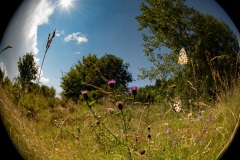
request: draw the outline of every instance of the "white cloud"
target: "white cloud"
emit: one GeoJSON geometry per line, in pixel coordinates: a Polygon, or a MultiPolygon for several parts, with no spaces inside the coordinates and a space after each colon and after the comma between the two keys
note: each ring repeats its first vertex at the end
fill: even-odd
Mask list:
{"type": "Polygon", "coordinates": [[[34,57],[34,60],[36,64],[39,64],[40,58],[38,58],[34,57]]]}
{"type": "MultiPolygon", "coordinates": [[[[38,76],[39,76],[40,73],[40,76],[40,80],[38,80],[42,83],[46,83],[50,81],[48,78],[43,77],[43,69],[42,71],[39,67],[38,70],[38,76]],[[42,72],[40,72],[40,71],[41,71],[42,72]]],[[[38,79],[39,77],[37,77],[38,79]]]]}
{"type": "Polygon", "coordinates": [[[45,83],[49,82],[49,79],[47,78],[41,77],[40,80],[41,83],[45,83]]]}
{"type": "Polygon", "coordinates": [[[54,6],[46,0],[41,0],[41,2],[37,4],[37,5],[32,12],[28,15],[32,15],[33,16],[28,16],[24,28],[24,32],[27,38],[26,39],[26,46],[27,46],[31,47],[28,49],[31,50],[34,55],[35,53],[35,56],[38,52],[37,45],[37,31],[39,26],[45,24],[49,22],[49,17],[53,14],[54,10],[54,6]]]}
{"type": "Polygon", "coordinates": [[[76,54],[80,54],[82,52],[76,52],[76,54]]]}
{"type": "Polygon", "coordinates": [[[76,40],[77,42],[77,44],[84,43],[85,43],[89,40],[85,37],[86,36],[82,34],[79,32],[75,32],[77,33],[73,33],[64,38],[64,41],[68,42],[71,41],[76,40]]]}
{"type": "MultiPolygon", "coordinates": [[[[49,18],[53,13],[56,5],[52,4],[50,0],[35,0],[33,1],[23,1],[23,3],[14,15],[5,33],[1,44],[0,45],[4,46],[11,45],[13,48],[6,50],[4,55],[2,58],[5,62],[9,74],[9,78],[13,78],[19,75],[18,70],[17,63],[20,57],[21,57],[27,53],[31,53],[36,56],[39,51],[37,47],[37,36],[38,26],[49,23],[49,18]]],[[[39,59],[35,58],[36,63],[39,63],[39,59]]]]}
{"type": "Polygon", "coordinates": [[[60,31],[56,30],[56,36],[58,37],[63,34],[64,34],[64,30],[60,31]]]}

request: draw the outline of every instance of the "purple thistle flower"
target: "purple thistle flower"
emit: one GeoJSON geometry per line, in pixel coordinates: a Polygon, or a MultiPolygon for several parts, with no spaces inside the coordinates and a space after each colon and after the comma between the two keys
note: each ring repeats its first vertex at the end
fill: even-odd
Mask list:
{"type": "Polygon", "coordinates": [[[149,132],[151,128],[150,124],[147,129],[148,129],[149,132]]]}
{"type": "Polygon", "coordinates": [[[123,108],[123,102],[122,101],[118,101],[117,100],[116,105],[118,108],[118,109],[122,110],[123,108]]]}
{"type": "Polygon", "coordinates": [[[108,85],[112,88],[113,88],[116,82],[116,81],[112,79],[113,80],[108,81],[108,85]]]}
{"type": "Polygon", "coordinates": [[[86,90],[82,90],[81,93],[83,96],[84,100],[87,100],[88,98],[87,92],[89,91],[86,90]]]}
{"type": "Polygon", "coordinates": [[[147,135],[149,139],[151,138],[151,134],[149,132],[148,135],[147,135]]]}
{"type": "Polygon", "coordinates": [[[83,90],[82,89],[81,94],[85,95],[83,94],[87,94],[87,90],[83,90]]]}
{"type": "Polygon", "coordinates": [[[132,86],[130,89],[133,95],[135,96],[137,93],[137,91],[138,87],[136,86],[132,86]]]}

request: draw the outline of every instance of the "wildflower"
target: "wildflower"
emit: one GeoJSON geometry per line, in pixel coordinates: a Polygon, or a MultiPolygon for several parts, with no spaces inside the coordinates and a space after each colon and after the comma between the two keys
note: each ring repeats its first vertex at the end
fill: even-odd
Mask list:
{"type": "Polygon", "coordinates": [[[116,82],[116,81],[112,79],[113,80],[108,81],[108,85],[112,88],[113,88],[116,82]]]}
{"type": "Polygon", "coordinates": [[[149,132],[148,135],[147,135],[149,139],[151,138],[151,134],[149,132]]]}
{"type": "Polygon", "coordinates": [[[148,129],[149,132],[151,128],[150,124],[147,129],[148,129]]]}
{"type": "Polygon", "coordinates": [[[145,154],[145,150],[141,150],[140,153],[141,155],[145,154]]]}
{"type": "Polygon", "coordinates": [[[199,122],[202,117],[202,112],[200,112],[198,113],[197,122],[198,120],[199,122]]]}
{"type": "Polygon", "coordinates": [[[87,90],[82,90],[81,93],[83,96],[84,100],[87,100],[88,99],[87,90]]]}
{"type": "Polygon", "coordinates": [[[138,87],[136,86],[134,86],[130,88],[131,91],[134,96],[138,93],[137,92],[138,87]]]}
{"type": "Polygon", "coordinates": [[[170,128],[169,130],[168,128],[166,131],[167,134],[170,134],[171,132],[170,128]]]}
{"type": "Polygon", "coordinates": [[[123,108],[123,102],[122,101],[118,101],[117,100],[116,105],[118,108],[118,109],[122,110],[123,108]]]}

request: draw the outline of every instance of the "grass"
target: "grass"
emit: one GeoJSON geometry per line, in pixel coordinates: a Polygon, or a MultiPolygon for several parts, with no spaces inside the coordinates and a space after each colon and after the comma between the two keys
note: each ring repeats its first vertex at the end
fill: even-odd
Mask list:
{"type": "Polygon", "coordinates": [[[200,108],[200,112],[192,105],[192,111],[187,110],[188,106],[183,106],[183,111],[178,113],[173,112],[168,104],[156,103],[148,107],[144,105],[139,105],[125,104],[122,112],[111,102],[105,99],[103,103],[96,103],[92,105],[92,113],[85,102],[77,104],[69,102],[63,107],[59,104],[52,108],[48,106],[47,99],[37,95],[25,94],[21,99],[19,105],[12,102],[10,94],[0,87],[0,99],[1,115],[8,132],[16,147],[24,159],[39,160],[45,159],[70,160],[79,159],[84,160],[133,159],[137,160],[142,159],[148,159],[158,160],[162,159],[171,160],[181,159],[198,160],[219,159],[229,145],[239,125],[240,110],[239,106],[240,102],[240,87],[235,87],[227,97],[222,99],[214,106],[200,102],[196,102],[200,108]],[[30,112],[26,106],[34,107],[30,112]],[[145,150],[145,154],[140,154],[141,150],[145,150]],[[110,113],[107,108],[114,108],[110,113]],[[123,123],[123,115],[124,117],[126,123],[123,123]],[[94,113],[99,118],[97,119],[93,114],[94,113]],[[148,136],[149,132],[151,135],[150,139],[148,136]]]}

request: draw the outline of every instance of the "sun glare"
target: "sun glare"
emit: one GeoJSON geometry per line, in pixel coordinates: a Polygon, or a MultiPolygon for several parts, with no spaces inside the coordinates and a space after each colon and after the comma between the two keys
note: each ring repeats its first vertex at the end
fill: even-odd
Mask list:
{"type": "Polygon", "coordinates": [[[73,4],[72,5],[73,1],[74,0],[60,0],[60,5],[61,5],[63,9],[68,10],[69,10],[70,6],[71,8],[73,4]]]}

